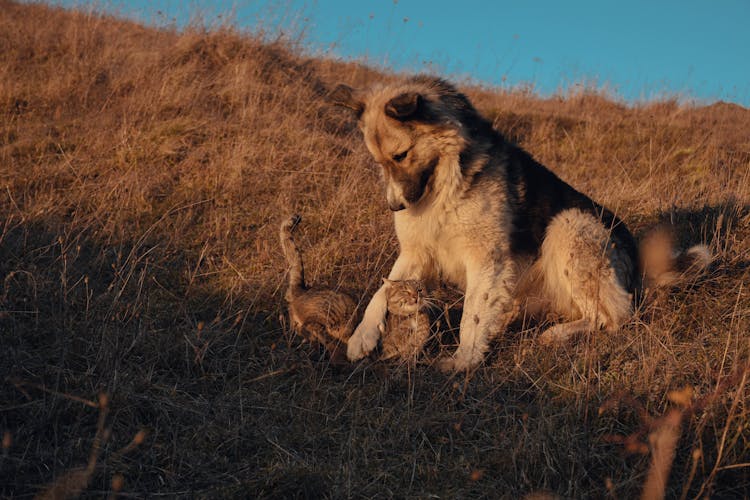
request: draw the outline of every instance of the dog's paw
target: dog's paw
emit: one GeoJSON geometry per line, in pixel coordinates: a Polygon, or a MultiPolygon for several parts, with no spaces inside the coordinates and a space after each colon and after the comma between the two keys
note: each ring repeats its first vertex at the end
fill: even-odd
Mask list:
{"type": "Polygon", "coordinates": [[[543,346],[561,346],[570,341],[575,336],[585,331],[585,328],[579,328],[577,324],[578,322],[573,323],[563,323],[551,326],[544,331],[538,338],[539,344],[543,346]]]}
{"type": "Polygon", "coordinates": [[[362,321],[358,326],[348,341],[347,352],[347,356],[350,361],[356,361],[365,357],[376,347],[379,337],[379,333],[384,328],[380,323],[376,324],[374,328],[362,321]]]}
{"type": "Polygon", "coordinates": [[[451,356],[446,356],[437,360],[436,365],[439,371],[444,373],[449,374],[455,371],[455,359],[451,356]]]}
{"type": "Polygon", "coordinates": [[[477,367],[482,362],[483,356],[481,352],[474,350],[470,353],[465,353],[459,348],[453,356],[445,357],[441,359],[436,363],[439,370],[445,373],[468,371],[477,367]]]}
{"type": "Polygon", "coordinates": [[[554,331],[554,327],[550,327],[543,332],[537,339],[538,343],[542,346],[550,346],[558,342],[559,342],[558,337],[559,337],[558,332],[554,331]]]}

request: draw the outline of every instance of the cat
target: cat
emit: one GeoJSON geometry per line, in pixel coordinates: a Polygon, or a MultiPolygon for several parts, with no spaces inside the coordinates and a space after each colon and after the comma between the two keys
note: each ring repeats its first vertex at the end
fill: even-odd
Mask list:
{"type": "Polygon", "coordinates": [[[405,360],[414,361],[423,349],[431,333],[431,320],[427,311],[432,306],[432,302],[426,297],[423,283],[418,280],[390,280],[383,278],[386,290],[387,315],[385,327],[381,331],[382,347],[380,355],[380,359],[386,360],[398,357],[405,360]]]}
{"type": "Polygon", "coordinates": [[[301,220],[300,215],[293,215],[282,222],[280,229],[280,239],[282,250],[289,267],[289,285],[284,297],[288,304],[289,317],[293,330],[309,341],[323,345],[329,353],[332,363],[346,363],[346,344],[353,331],[355,320],[357,305],[353,298],[345,293],[330,289],[316,288],[308,288],[305,283],[302,256],[291,234],[301,220]]]}

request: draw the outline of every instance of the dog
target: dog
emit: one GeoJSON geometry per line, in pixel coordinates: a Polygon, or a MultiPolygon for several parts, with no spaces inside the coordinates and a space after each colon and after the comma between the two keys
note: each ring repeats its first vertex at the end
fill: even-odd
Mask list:
{"type": "MultiPolygon", "coordinates": [[[[502,332],[522,311],[531,316],[552,315],[563,319],[543,332],[539,340],[545,344],[561,342],[578,333],[599,330],[614,331],[630,319],[643,286],[643,275],[665,285],[679,260],[670,244],[653,244],[649,255],[640,255],[637,243],[625,224],[611,212],[563,181],[521,148],[505,140],[454,86],[438,77],[416,76],[402,82],[378,85],[361,91],[341,84],[329,96],[334,103],[354,111],[368,151],[382,168],[388,207],[393,211],[400,252],[388,276],[390,280],[420,279],[426,281],[445,280],[465,291],[458,349],[438,363],[444,371],[470,370],[482,362],[492,337],[502,332]],[[653,269],[658,275],[649,276],[648,262],[662,263],[653,269]]],[[[362,358],[376,347],[386,314],[385,290],[381,287],[374,295],[348,343],[347,355],[351,362],[362,358]]],[[[707,248],[698,245],[687,252],[702,269],[710,259],[707,248]]]]}

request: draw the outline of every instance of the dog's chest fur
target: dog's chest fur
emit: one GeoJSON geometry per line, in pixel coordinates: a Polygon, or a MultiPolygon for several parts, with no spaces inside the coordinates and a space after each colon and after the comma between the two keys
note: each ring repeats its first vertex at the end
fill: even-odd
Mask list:
{"type": "Polygon", "coordinates": [[[422,269],[428,269],[431,278],[443,280],[465,289],[467,272],[479,265],[490,256],[497,256],[499,252],[507,253],[511,222],[506,197],[499,193],[489,197],[483,188],[474,193],[477,186],[465,186],[465,190],[435,199],[426,207],[418,211],[406,210],[395,213],[395,226],[402,252],[407,252],[422,269]]]}

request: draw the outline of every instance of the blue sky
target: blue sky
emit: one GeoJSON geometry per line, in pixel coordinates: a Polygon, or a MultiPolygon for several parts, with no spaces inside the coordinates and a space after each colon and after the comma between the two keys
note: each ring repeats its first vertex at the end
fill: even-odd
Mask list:
{"type": "MultiPolygon", "coordinates": [[[[705,104],[722,99],[750,107],[750,0],[654,0],[502,1],[386,0],[374,1],[336,0],[236,1],[123,0],[98,4],[156,25],[173,21],[181,27],[198,11],[209,24],[228,14],[240,28],[253,30],[260,26],[271,32],[280,30],[295,37],[301,33],[309,53],[364,60],[372,64],[409,72],[432,72],[459,80],[464,79],[505,87],[532,85],[541,95],[549,95],[581,83],[605,89],[630,103],[671,95],[705,104]]],[[[78,0],[55,1],[66,6],[86,4],[78,0]]]]}

